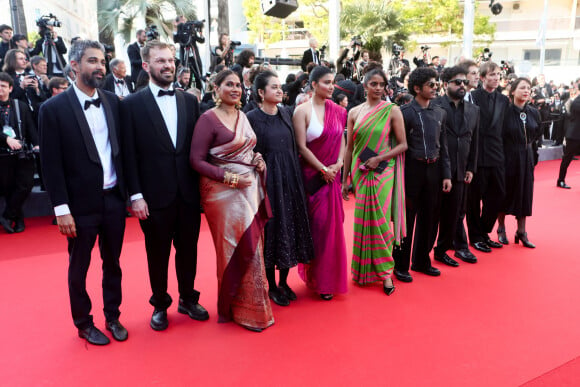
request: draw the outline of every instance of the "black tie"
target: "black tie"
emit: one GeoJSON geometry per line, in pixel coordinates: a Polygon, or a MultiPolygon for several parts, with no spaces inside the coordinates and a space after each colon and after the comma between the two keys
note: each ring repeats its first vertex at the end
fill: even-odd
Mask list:
{"type": "Polygon", "coordinates": [[[125,81],[124,83],[124,80],[120,79],[119,80],[115,80],[115,83],[119,85],[124,85],[125,81]]]}
{"type": "Polygon", "coordinates": [[[175,94],[175,90],[159,90],[158,95],[158,97],[167,96],[174,96],[175,94]]]}
{"type": "Polygon", "coordinates": [[[99,108],[101,103],[101,99],[99,98],[95,98],[97,99],[87,100],[86,99],[84,106],[84,110],[87,110],[90,106],[94,104],[95,106],[95,107],[99,108]]]}

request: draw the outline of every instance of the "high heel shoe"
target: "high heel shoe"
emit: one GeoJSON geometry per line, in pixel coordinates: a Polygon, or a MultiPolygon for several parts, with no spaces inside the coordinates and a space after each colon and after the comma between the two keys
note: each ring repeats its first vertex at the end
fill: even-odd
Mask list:
{"type": "Polygon", "coordinates": [[[326,300],[324,301],[328,301],[332,300],[333,296],[333,294],[320,294],[321,299],[326,300]]]}
{"type": "Polygon", "coordinates": [[[535,248],[536,246],[528,240],[527,236],[527,232],[519,233],[521,232],[516,232],[514,239],[514,241],[517,245],[521,239],[521,241],[523,246],[529,248],[535,248]]]}
{"type": "Polygon", "coordinates": [[[498,228],[497,231],[498,239],[500,243],[504,245],[508,245],[509,244],[509,240],[507,238],[505,228],[498,228]]]}
{"type": "Polygon", "coordinates": [[[383,287],[384,293],[388,296],[389,296],[395,291],[395,287],[391,279],[390,281],[390,286],[386,286],[388,285],[385,283],[383,283],[383,287]]]}

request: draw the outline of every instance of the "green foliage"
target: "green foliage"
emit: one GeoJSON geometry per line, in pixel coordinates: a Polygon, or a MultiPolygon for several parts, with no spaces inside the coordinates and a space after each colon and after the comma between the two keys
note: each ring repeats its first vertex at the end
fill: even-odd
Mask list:
{"type": "Polygon", "coordinates": [[[249,35],[252,42],[261,42],[266,44],[278,42],[282,39],[283,32],[285,33],[289,30],[280,19],[264,15],[262,12],[261,7],[260,0],[243,0],[242,5],[249,28],[249,35]]]}

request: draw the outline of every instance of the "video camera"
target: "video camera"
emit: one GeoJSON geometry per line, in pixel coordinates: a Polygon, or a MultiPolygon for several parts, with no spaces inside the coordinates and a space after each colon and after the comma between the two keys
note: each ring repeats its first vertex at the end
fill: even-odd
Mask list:
{"type": "Polygon", "coordinates": [[[424,53],[430,49],[432,47],[430,47],[426,45],[422,46],[420,48],[424,53]]]}
{"type": "Polygon", "coordinates": [[[355,36],[353,36],[352,41],[352,48],[354,48],[356,46],[362,47],[363,46],[363,42],[361,36],[359,35],[355,36]]]}
{"type": "Polygon", "coordinates": [[[481,56],[481,60],[482,62],[486,62],[490,60],[493,54],[490,50],[489,48],[484,48],[482,53],[481,56]]]}
{"type": "Polygon", "coordinates": [[[186,45],[191,43],[191,37],[195,37],[198,33],[202,31],[204,27],[205,19],[200,21],[188,21],[181,23],[177,25],[177,37],[180,44],[186,45]]]}
{"type": "Polygon", "coordinates": [[[404,50],[404,47],[395,43],[392,46],[392,52],[393,56],[397,57],[400,56],[401,52],[405,51],[404,50]]]}
{"type": "Polygon", "coordinates": [[[156,25],[150,25],[146,30],[146,37],[147,41],[158,40],[159,38],[159,33],[156,25]]]}
{"type": "Polygon", "coordinates": [[[48,15],[44,15],[36,20],[36,24],[40,29],[40,34],[48,37],[49,34],[51,39],[52,37],[51,31],[47,28],[50,26],[55,27],[62,27],[62,23],[58,20],[56,16],[51,13],[48,15]]]}

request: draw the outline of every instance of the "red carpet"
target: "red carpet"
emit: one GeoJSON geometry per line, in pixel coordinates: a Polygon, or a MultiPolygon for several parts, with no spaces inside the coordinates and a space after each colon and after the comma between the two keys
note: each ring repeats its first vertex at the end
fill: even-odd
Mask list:
{"type": "MultiPolygon", "coordinates": [[[[142,236],[135,218],[129,219],[122,258],[124,298],[121,319],[129,331],[129,341],[102,347],[87,346],[77,335],[70,317],[66,280],[67,260],[64,241],[48,218],[28,219],[26,233],[15,235],[0,234],[0,304],[3,312],[0,321],[0,384],[4,386],[182,385],[315,386],[361,385],[416,386],[536,386],[579,385],[580,375],[580,309],[578,300],[580,271],[577,226],[580,213],[580,162],[572,162],[567,179],[573,190],[558,189],[555,185],[559,161],[542,162],[536,170],[534,214],[528,221],[529,239],[539,246],[534,251],[513,244],[515,218],[507,219],[508,235],[512,244],[491,254],[478,253],[479,263],[452,268],[436,264],[442,272],[440,279],[414,273],[414,282],[408,285],[395,281],[398,290],[390,297],[384,295],[379,284],[365,288],[351,284],[349,294],[324,303],[306,290],[293,269],[289,282],[300,298],[289,307],[274,306],[276,324],[261,334],[251,333],[234,324],[217,324],[217,290],[213,244],[205,222],[200,236],[197,287],[201,292],[201,302],[211,312],[209,322],[197,322],[177,313],[175,304],[169,311],[170,327],[166,332],[154,332],[148,325],[152,310],[142,236]]],[[[104,329],[100,288],[100,260],[95,253],[88,280],[96,325],[104,329]]],[[[349,251],[352,245],[353,200],[345,204],[347,215],[345,230],[349,251]]],[[[170,277],[170,293],[177,298],[175,276],[170,277]]]]}

